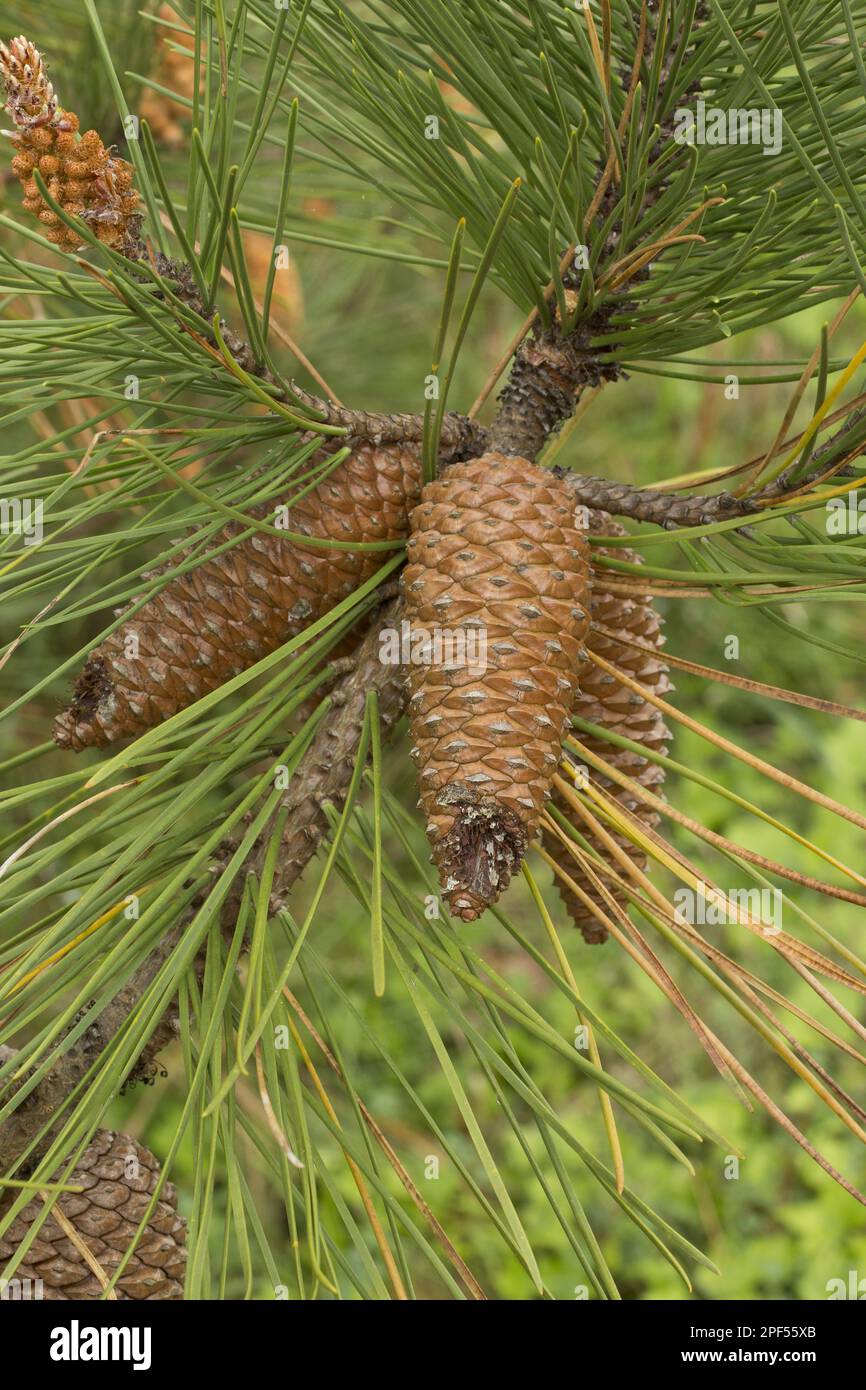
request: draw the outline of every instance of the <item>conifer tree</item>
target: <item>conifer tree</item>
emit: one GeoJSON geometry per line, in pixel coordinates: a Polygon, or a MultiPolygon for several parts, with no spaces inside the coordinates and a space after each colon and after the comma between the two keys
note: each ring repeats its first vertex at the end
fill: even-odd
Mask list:
{"type": "Polygon", "coordinates": [[[741,727],[721,729],[705,705],[720,688],[826,729],[866,718],[849,703],[783,685],[779,652],[798,642],[819,661],[863,665],[850,607],[864,597],[858,500],[866,422],[855,382],[866,351],[840,348],[866,291],[865,16],[854,0],[447,0],[173,0],[149,7],[60,0],[52,8],[0,5],[8,177],[0,227],[0,356],[6,421],[0,502],[2,838],[0,908],[0,1278],[42,1278],[49,1298],[563,1298],[621,1298],[612,1222],[672,1269],[687,1291],[715,1265],[689,1229],[676,1229],[641,1171],[661,1154],[687,1177],[699,1145],[719,1168],[732,1145],[694,1098],[679,1094],[651,1037],[665,1017],[700,1050],[704,1094],[728,1087],[858,1203],[865,1114],[849,1088],[863,1037],[853,1009],[866,990],[856,931],[866,899],[858,852],[866,815],[741,727]],[[609,402],[627,419],[644,381],[763,392],[789,382],[789,401],[759,457],[689,464],[671,438],[663,474],[604,456],[592,423],[609,402]],[[687,640],[710,612],[761,625],[768,645],[749,675],[695,658],[687,640]],[[827,321],[803,360],[717,359],[733,341],[821,305],[827,321]],[[612,986],[645,1018],[625,1037],[605,1016],[612,986]],[[839,1169],[811,1137],[825,1112],[849,1161],[839,1169]],[[152,1095],[166,1119],[149,1130],[140,1095],[152,1095]],[[539,1209],[561,1244],[546,1260],[539,1209]],[[676,616],[677,641],[664,647],[662,613],[676,616]],[[718,829],[733,802],[739,839],[718,829]]]}

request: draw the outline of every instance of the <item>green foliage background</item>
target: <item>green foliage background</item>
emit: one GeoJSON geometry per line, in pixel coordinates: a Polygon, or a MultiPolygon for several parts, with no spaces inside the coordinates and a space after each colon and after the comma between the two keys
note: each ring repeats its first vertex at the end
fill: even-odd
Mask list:
{"type": "MultiPolygon", "coordinates": [[[[863,1210],[757,1109],[748,1114],[722,1082],[684,1024],[614,943],[587,949],[557,916],[582,994],[662,1077],[745,1154],[735,1181],[725,1176],[725,1156],[717,1147],[688,1145],[693,1177],[622,1117],[626,1173],[665,1216],[714,1260],[722,1273],[694,1270],[694,1297],[708,1299],[823,1298],[828,1280],[866,1269],[863,1210]]],[[[289,241],[306,307],[298,338],[344,399],[371,409],[415,408],[441,303],[443,270],[345,250],[352,242],[380,244],[389,234],[381,200],[304,165],[300,186],[334,201],[327,226],[297,218],[289,241]],[[330,236],[345,249],[313,244],[330,236]]],[[[331,882],[313,943],[358,1013],[340,1016],[340,1043],[364,1098],[482,1285],[497,1299],[530,1297],[525,1270],[505,1250],[436,1141],[375,1055],[371,1033],[399,1065],[471,1171],[482,1177],[445,1079],[426,1049],[406,1051],[406,1038],[418,1038],[417,1017],[393,979],[382,1002],[371,997],[368,918],[344,883],[331,882]],[[438,1179],[426,1175],[430,1157],[440,1159],[438,1179]]],[[[788,383],[742,385],[738,400],[726,400],[723,384],[636,374],[603,390],[556,460],[578,470],[645,484],[692,469],[720,468],[762,454],[774,437],[795,379],[837,306],[827,305],[732,338],[705,351],[721,379],[739,359],[790,364],[788,383]]],[[[674,701],[721,732],[854,808],[866,804],[866,770],[858,726],[681,675],[674,701]]],[[[671,652],[722,668],[726,636],[738,636],[740,675],[856,705],[862,701],[862,667],[806,644],[785,643],[760,614],[710,599],[662,601],[671,652]]],[[[555,1298],[569,1299],[579,1281],[571,1248],[537,1185],[527,1179],[526,1159],[479,1077],[470,1049],[445,1021],[444,1034],[555,1298]]],[[[863,1163],[859,1146],[711,992],[683,978],[705,1018],[837,1168],[857,1179],[863,1163]]],[[[677,728],[672,755],[763,805],[854,864],[860,851],[856,831],[718,754],[696,735],[677,728]]],[[[681,1282],[576,1164],[573,1180],[625,1298],[688,1298],[681,1282]]],[[[70,73],[67,102],[104,130],[113,105],[103,83],[87,77],[96,57],[75,5],[62,5],[48,35],[41,6],[1,5],[5,33],[25,31],[54,52],[53,71],[70,73]]],[[[599,1153],[604,1146],[596,1091],[550,1050],[527,1039],[521,1058],[563,1121],[599,1153]]],[[[165,1055],[168,1077],[116,1099],[108,1118],[162,1153],[170,1143],[185,1096],[180,1048],[165,1055]]],[[[480,926],[462,929],[523,998],[544,1006],[546,1017],[568,1037],[574,1027],[574,1010],[488,914],[480,926]]],[[[453,383],[450,404],[465,410],[521,319],[517,307],[486,288],[453,383]]],[[[691,782],[670,778],[666,793],[679,809],[720,833],[769,855],[780,853],[776,834],[691,782]]],[[[241,1162],[280,1267],[293,1259],[284,1208],[270,1186],[259,1148],[241,1135],[241,1162]]],[[[772,985],[829,1023],[832,1017],[772,950],[728,926],[725,944],[772,985]]],[[[135,6],[99,4],[118,71],[147,72],[148,31],[134,19],[135,6]]],[[[42,742],[66,691],[61,683],[0,729],[2,757],[42,742]]],[[[830,640],[858,640],[857,605],[838,603],[785,609],[790,621],[814,624],[830,640]]],[[[316,1136],[337,1193],[351,1205],[357,1196],[339,1146],[321,1125],[316,1136]]],[[[75,627],[34,650],[31,681],[81,644],[89,634],[75,627]]],[[[857,947],[855,910],[827,898],[814,910],[826,927],[857,947]]],[[[834,359],[847,360],[864,337],[866,313],[858,302],[833,344],[834,359]]],[[[266,208],[279,178],[278,152],[264,146],[254,196],[266,208]]],[[[171,1174],[187,1206],[197,1170],[188,1133],[171,1174]]],[[[415,801],[410,763],[406,756],[389,758],[389,783],[406,807],[415,801]]],[[[506,904],[518,926],[537,939],[537,926],[524,885],[517,884],[506,904]]],[[[234,1271],[225,1296],[273,1297],[272,1283],[257,1270],[253,1284],[234,1271]]],[[[856,1096],[860,1071],[843,1057],[835,1074],[856,1096]]],[[[411,881],[414,870],[399,842],[390,845],[397,870],[411,881]]],[[[3,210],[17,216],[18,185],[5,189],[3,210]]],[[[25,425],[8,431],[13,449],[32,439],[25,425]]],[[[419,824],[409,834],[417,856],[427,857],[419,824]]],[[[653,558],[672,564],[679,556],[673,541],[653,558]]],[[[252,1106],[257,1098],[242,1083],[238,1104],[252,1106]]],[[[673,842],[690,853],[692,841],[674,828],[673,842]]],[[[538,1135],[527,1123],[526,1142],[541,1155],[538,1135]]],[[[218,1212],[229,1198],[218,1186],[212,1199],[218,1212]]],[[[439,1296],[421,1276],[416,1295],[439,1296]]],[[[805,424],[812,406],[805,402],[796,419],[805,424]]],[[[75,765],[67,755],[56,754],[56,767],[75,765]]],[[[320,1195],[326,1216],[335,1199],[320,1195]]]]}

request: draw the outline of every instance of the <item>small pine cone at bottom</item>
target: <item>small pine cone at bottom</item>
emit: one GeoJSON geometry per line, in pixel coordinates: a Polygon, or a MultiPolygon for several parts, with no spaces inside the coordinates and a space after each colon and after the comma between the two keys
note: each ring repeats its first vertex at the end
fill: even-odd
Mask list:
{"type": "MultiPolygon", "coordinates": [[[[616,593],[606,586],[607,571],[596,563],[593,568],[591,623],[586,647],[660,697],[673,688],[660,652],[663,645],[662,620],[650,598],[634,598],[616,593]],[[601,633],[600,626],[654,649],[650,654],[601,633]]],[[[658,708],[591,661],[583,670],[573,713],[615,734],[625,737],[654,753],[664,754],[671,735],[658,708]]],[[[665,774],[664,767],[596,736],[577,731],[576,736],[589,750],[658,796],[665,774]]],[[[545,830],[542,845],[554,860],[607,916],[611,909],[602,893],[581,871],[578,863],[557,834],[545,830]]],[[[650,829],[658,825],[658,813],[612,779],[587,766],[591,782],[650,829]]],[[[599,944],[608,937],[607,929],[563,880],[556,878],[566,910],[589,944],[599,944]]],[[[603,841],[593,835],[565,798],[555,789],[552,804],[579,832],[594,851],[621,874],[622,870],[603,841]]],[[[625,529],[606,512],[589,511],[588,535],[625,536],[625,529]]],[[[625,835],[605,826],[614,841],[640,870],[646,867],[646,855],[625,835]]],[[[593,560],[605,555],[632,563],[641,563],[642,556],[629,548],[593,547],[593,560]]],[[[628,903],[627,894],[601,873],[599,878],[620,907],[628,903]]]]}
{"type": "Polygon", "coordinates": [[[428,836],[450,913],[471,922],[499,897],[523,859],[528,843],[535,834],[559,759],[563,729],[577,689],[589,619],[589,546],[575,519],[575,505],[560,480],[526,460],[493,452],[455,466],[426,486],[411,518],[412,530],[403,581],[413,654],[417,643],[431,642],[428,659],[409,663],[410,727],[428,836]],[[471,632],[484,640],[484,660],[469,660],[471,632]],[[462,634],[466,648],[444,646],[445,634],[462,634]]]}
{"type": "MultiPolygon", "coordinates": [[[[160,1165],[152,1153],[128,1135],[99,1129],[68,1182],[83,1188],[83,1192],[64,1194],[56,1204],[108,1277],[112,1276],[131,1243],[159,1179],[160,1165]]],[[[137,1246],[115,1288],[120,1300],[182,1300],[186,1258],[186,1221],[177,1213],[175,1187],[167,1182],[137,1246]]],[[[45,1222],[13,1276],[18,1281],[30,1280],[30,1296],[50,1300],[99,1300],[104,1287],[62,1227],[51,1214],[45,1222]]],[[[38,1215],[45,1210],[41,1200],[34,1200],[21,1211],[0,1241],[0,1270],[12,1257],[38,1215]]],[[[0,1201],[0,1215],[15,1197],[14,1189],[0,1201]]]]}
{"type": "MultiPolygon", "coordinates": [[[[71,705],[55,719],[54,738],[58,745],[78,751],[138,735],[187,707],[302,632],[373,575],[383,562],[383,552],[305,546],[286,536],[257,531],[228,550],[171,581],[92,651],[75,685],[71,705]]],[[[408,527],[408,513],[420,494],[419,450],[414,446],[379,446],[355,442],[352,453],[304,497],[289,502],[284,530],[324,540],[369,542],[402,539],[408,527]]],[[[273,521],[278,503],[272,501],[250,510],[255,519],[273,521]]],[[[244,529],[232,521],[212,541],[214,548],[244,529]]],[[[325,462],[328,453],[322,451],[312,461],[325,462]]]]}

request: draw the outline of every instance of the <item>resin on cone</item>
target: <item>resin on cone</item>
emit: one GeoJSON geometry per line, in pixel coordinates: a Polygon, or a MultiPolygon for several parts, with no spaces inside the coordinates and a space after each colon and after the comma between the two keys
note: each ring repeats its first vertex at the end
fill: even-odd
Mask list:
{"type": "Polygon", "coordinates": [[[403,583],[413,640],[429,633],[433,655],[437,634],[476,631],[484,636],[484,661],[447,660],[413,661],[409,668],[411,732],[427,831],[451,914],[470,922],[497,899],[520,864],[536,829],[559,761],[561,736],[583,671],[583,642],[588,628],[589,548],[567,489],[558,479],[526,460],[494,453],[450,467],[440,479],[427,485],[411,517],[412,533],[403,583]]]}
{"type": "MultiPolygon", "coordinates": [[[[226,551],[169,583],[92,652],[75,686],[71,704],[55,721],[55,742],[75,750],[135,736],[195,702],[288,641],[340,602],[381,567],[382,552],[304,546],[287,535],[256,532],[226,551]]],[[[361,542],[401,539],[408,528],[408,513],[420,493],[420,467],[417,446],[355,443],[351,454],[310,492],[289,504],[283,530],[317,538],[361,542]]],[[[212,540],[215,548],[244,528],[232,521],[212,540]]],[[[271,502],[250,510],[253,517],[273,521],[277,503],[271,502]]]]}
{"type": "MultiPolygon", "coordinates": [[[[660,650],[664,643],[662,621],[650,598],[623,596],[608,587],[615,574],[596,564],[592,572],[591,625],[586,647],[660,697],[672,689],[660,650]],[[601,632],[602,627],[653,649],[648,653],[601,632]]],[[[652,752],[664,754],[671,735],[658,708],[591,661],[583,668],[573,713],[652,752]]],[[[610,765],[658,795],[665,774],[663,766],[604,739],[578,730],[575,736],[592,752],[607,761],[610,765]]],[[[578,863],[556,834],[545,830],[542,844],[554,860],[606,915],[611,909],[602,894],[581,871],[578,863]]],[[[655,828],[659,815],[629,790],[587,764],[590,781],[623,808],[633,813],[645,827],[655,828]]],[[[607,930],[584,902],[558,877],[559,892],[572,919],[590,945],[606,940],[607,930]]],[[[594,835],[562,794],[554,790],[553,804],[606,863],[622,873],[606,845],[594,835]]],[[[625,536],[625,529],[606,512],[588,511],[588,535],[625,536]]],[[[646,867],[646,856],[627,836],[605,826],[613,840],[641,870],[646,867]]],[[[627,547],[593,547],[593,557],[608,556],[632,563],[641,563],[642,556],[627,547]]],[[[619,906],[629,902],[625,892],[600,873],[599,877],[619,906]]]]}
{"type": "MultiPolygon", "coordinates": [[[[152,1153],[128,1135],[99,1129],[68,1181],[84,1190],[63,1195],[58,1201],[58,1208],[110,1279],[132,1242],[159,1180],[160,1166],[152,1153]]],[[[186,1260],[186,1221],[178,1215],[174,1185],[166,1183],[141,1237],[115,1288],[120,1300],[182,1300],[186,1260]]],[[[53,1214],[46,1219],[15,1273],[16,1280],[31,1280],[31,1295],[49,1300],[99,1300],[104,1286],[53,1214]]],[[[36,1198],[20,1212],[0,1241],[0,1269],[12,1258],[37,1216],[45,1210],[42,1201],[36,1198]]],[[[0,1216],[17,1194],[12,1188],[0,1200],[0,1216]]]]}

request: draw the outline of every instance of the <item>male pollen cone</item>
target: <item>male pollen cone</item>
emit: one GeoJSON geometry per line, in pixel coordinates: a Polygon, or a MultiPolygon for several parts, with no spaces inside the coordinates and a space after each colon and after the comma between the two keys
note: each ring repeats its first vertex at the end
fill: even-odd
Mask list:
{"type": "Polygon", "coordinates": [[[575,519],[575,504],[559,479],[524,459],[492,453],[453,466],[438,480],[428,484],[411,516],[412,532],[403,580],[413,652],[418,638],[442,636],[476,628],[486,641],[485,659],[471,665],[443,642],[440,650],[459,659],[409,665],[410,723],[428,835],[450,912],[471,922],[505,890],[535,832],[560,758],[560,741],[584,665],[583,643],[589,624],[589,546],[575,519]]]}
{"type": "MultiPolygon", "coordinates": [[[[258,532],[171,582],[93,650],[76,683],[71,704],[55,721],[54,736],[58,745],[77,750],[140,734],[185,708],[297,635],[371,577],[382,564],[382,552],[303,546],[287,536],[258,532]]],[[[284,530],[322,539],[368,542],[403,538],[408,528],[408,514],[421,492],[418,446],[353,443],[353,452],[313,490],[289,505],[284,530]]],[[[230,522],[212,541],[216,547],[243,530],[242,523],[230,522]]],[[[254,518],[272,520],[277,504],[270,501],[249,511],[254,518]]],[[[323,450],[315,461],[328,457],[323,450]]]]}
{"type": "MultiPolygon", "coordinates": [[[[660,653],[665,640],[661,632],[662,620],[649,597],[627,597],[606,587],[606,569],[594,564],[588,648],[659,696],[673,689],[660,653]],[[601,633],[601,627],[654,649],[648,653],[601,633]]],[[[583,670],[573,713],[615,734],[626,737],[650,751],[664,754],[671,735],[658,708],[591,661],[583,670]]],[[[658,794],[665,775],[664,767],[596,736],[577,731],[576,736],[588,749],[643,786],[658,794]]],[[[556,834],[545,830],[542,844],[554,860],[604,913],[611,911],[604,897],[581,872],[577,862],[556,834]]],[[[592,784],[637,817],[645,827],[655,828],[659,815],[625,788],[589,766],[587,771],[592,784]]],[[[601,922],[561,879],[557,881],[565,908],[589,945],[602,943],[609,934],[601,922]]],[[[606,845],[593,835],[565,798],[554,788],[552,802],[604,861],[622,873],[606,845]]],[[[606,512],[591,510],[588,514],[588,535],[624,536],[627,531],[606,512]]],[[[646,866],[646,855],[626,836],[606,827],[613,840],[641,870],[646,866]]],[[[593,559],[604,556],[641,564],[642,557],[630,548],[594,546],[593,559]]],[[[601,880],[617,903],[625,906],[628,896],[600,874],[601,880]]]]}
{"type": "Polygon", "coordinates": [[[14,123],[12,170],[24,187],[23,208],[36,214],[45,227],[47,240],[65,250],[76,250],[82,243],[81,237],[59,217],[41,195],[35,176],[37,170],[53,199],[68,214],[87,221],[97,239],[125,255],[136,243],[140,228],[139,196],[133,187],[133,167],[105,146],[97,131],[91,129],[79,137],[79,118],[60,106],[40,52],[25,36],[0,44],[0,77],[7,91],[6,111],[14,123]]]}
{"type": "MultiPolygon", "coordinates": [[[[160,1177],[160,1166],[153,1154],[129,1135],[99,1129],[68,1181],[83,1190],[64,1194],[58,1201],[59,1210],[110,1278],[133,1240],[160,1177]]],[[[115,1288],[119,1300],[182,1301],[186,1259],[186,1220],[178,1215],[175,1187],[167,1182],[141,1237],[115,1288]]],[[[48,1301],[100,1299],[104,1286],[52,1212],[16,1269],[16,1279],[43,1282],[39,1295],[48,1301]]],[[[44,1206],[36,1197],[18,1215],[0,1241],[0,1269],[11,1259],[44,1206]]],[[[0,1216],[16,1195],[11,1189],[5,1199],[0,1198],[0,1216]]]]}

